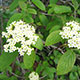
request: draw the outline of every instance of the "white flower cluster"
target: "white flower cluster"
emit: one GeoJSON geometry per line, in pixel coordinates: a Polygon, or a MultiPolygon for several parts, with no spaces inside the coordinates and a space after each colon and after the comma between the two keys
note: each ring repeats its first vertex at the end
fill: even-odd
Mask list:
{"type": "Polygon", "coordinates": [[[9,27],[6,28],[7,32],[2,32],[2,37],[6,37],[7,39],[7,44],[4,45],[4,51],[7,52],[14,52],[15,50],[19,50],[18,51],[20,55],[24,55],[25,53],[29,55],[30,55],[32,50],[33,50],[35,49],[30,46],[33,44],[35,44],[38,38],[38,37],[35,33],[35,28],[32,26],[28,24],[27,24],[21,20],[19,21],[15,22],[17,21],[15,21],[11,23],[9,27]]]}
{"type": "Polygon", "coordinates": [[[72,47],[75,48],[80,49],[80,24],[74,21],[72,21],[65,24],[67,25],[63,27],[63,31],[60,32],[60,34],[63,39],[67,39],[68,41],[68,45],[71,49],[72,47]]]}
{"type": "Polygon", "coordinates": [[[32,80],[39,80],[39,77],[38,73],[34,72],[32,72],[31,74],[30,72],[29,79],[32,80]]]}

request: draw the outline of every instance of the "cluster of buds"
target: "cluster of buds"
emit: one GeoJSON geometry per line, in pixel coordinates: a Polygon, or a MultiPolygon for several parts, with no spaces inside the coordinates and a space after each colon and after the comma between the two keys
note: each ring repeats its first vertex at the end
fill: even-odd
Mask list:
{"type": "Polygon", "coordinates": [[[33,72],[29,74],[29,79],[32,80],[39,80],[39,76],[38,73],[34,72],[33,72]]]}
{"type": "Polygon", "coordinates": [[[67,22],[65,27],[64,25],[62,32],[61,30],[60,34],[63,39],[67,39],[68,41],[68,46],[71,48],[75,48],[80,49],[80,24],[74,21],[70,21],[72,22],[67,22]]]}
{"type": "Polygon", "coordinates": [[[4,51],[6,52],[10,52],[10,53],[15,51],[18,50],[18,51],[21,56],[25,54],[25,53],[29,55],[31,54],[32,50],[34,50],[34,48],[32,48],[32,45],[35,44],[38,38],[39,37],[35,34],[35,30],[34,26],[32,26],[28,24],[27,24],[21,20],[19,21],[15,21],[10,24],[10,26],[6,27],[6,32],[2,32],[2,37],[5,37],[7,40],[5,45],[4,46],[4,51]]]}

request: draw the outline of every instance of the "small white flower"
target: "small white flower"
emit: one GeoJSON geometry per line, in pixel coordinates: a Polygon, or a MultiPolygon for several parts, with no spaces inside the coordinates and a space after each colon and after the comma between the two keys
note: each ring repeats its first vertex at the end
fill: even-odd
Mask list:
{"type": "Polygon", "coordinates": [[[64,29],[62,30],[69,31],[71,30],[71,28],[66,26],[62,28],[64,29]]]}
{"type": "Polygon", "coordinates": [[[29,74],[29,79],[32,80],[39,80],[39,76],[38,73],[34,72],[33,72],[29,74]]]}

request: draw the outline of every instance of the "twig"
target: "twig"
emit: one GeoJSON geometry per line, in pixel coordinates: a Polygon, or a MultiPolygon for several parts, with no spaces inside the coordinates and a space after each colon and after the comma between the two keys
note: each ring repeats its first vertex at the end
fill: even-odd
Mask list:
{"type": "Polygon", "coordinates": [[[59,1],[65,4],[67,2],[65,1],[61,0],[59,1]]]}
{"type": "Polygon", "coordinates": [[[53,51],[53,50],[49,52],[48,56],[50,56],[50,55],[53,51]]]}
{"type": "Polygon", "coordinates": [[[25,79],[25,77],[18,76],[18,75],[12,72],[10,72],[10,73],[19,78],[25,79]]]}
{"type": "Polygon", "coordinates": [[[40,77],[40,79],[42,79],[46,77],[47,75],[42,76],[44,77],[40,77]]]}
{"type": "Polygon", "coordinates": [[[67,3],[72,6],[74,8],[73,4],[71,2],[67,3]]]}
{"type": "MultiPolygon", "coordinates": [[[[63,54],[64,54],[63,50],[62,49],[55,46],[51,45],[51,47],[58,50],[63,54]]],[[[45,41],[43,41],[43,44],[45,44],[45,41]]],[[[49,55],[51,54],[50,52],[49,55]]]]}
{"type": "Polygon", "coordinates": [[[76,18],[76,10],[74,10],[74,18],[76,18]]]}
{"type": "Polygon", "coordinates": [[[67,46],[66,42],[65,44],[59,46],[59,48],[64,47],[62,46],[67,46]]]}
{"type": "Polygon", "coordinates": [[[65,0],[67,1],[60,0],[63,4],[67,3],[74,8],[73,4],[70,2],[72,0],[65,0]]]}
{"type": "Polygon", "coordinates": [[[80,59],[80,55],[78,53],[76,56],[79,61],[80,59]]]}
{"type": "Polygon", "coordinates": [[[47,16],[55,16],[53,14],[49,14],[44,12],[40,12],[43,14],[47,16]]]}
{"type": "Polygon", "coordinates": [[[50,45],[52,46],[51,47],[58,50],[63,54],[64,54],[63,50],[62,49],[55,46],[50,45]]]}

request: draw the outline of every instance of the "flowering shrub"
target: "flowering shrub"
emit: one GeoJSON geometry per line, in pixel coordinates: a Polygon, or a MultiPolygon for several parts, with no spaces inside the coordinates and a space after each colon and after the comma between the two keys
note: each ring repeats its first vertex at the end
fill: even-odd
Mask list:
{"type": "Polygon", "coordinates": [[[1,0],[0,3],[0,48],[0,80],[80,80],[80,4],[79,6],[80,2],[79,0],[46,0],[48,1],[42,0],[1,0]]]}

